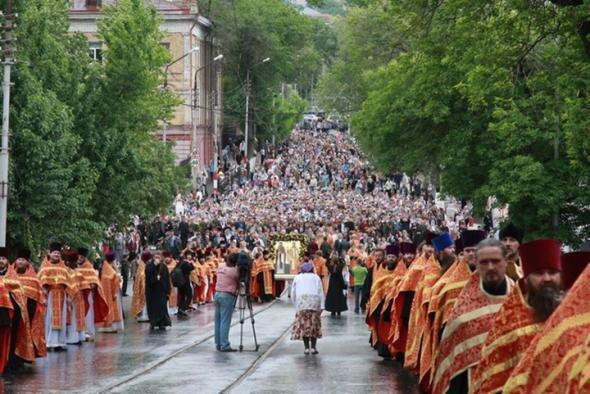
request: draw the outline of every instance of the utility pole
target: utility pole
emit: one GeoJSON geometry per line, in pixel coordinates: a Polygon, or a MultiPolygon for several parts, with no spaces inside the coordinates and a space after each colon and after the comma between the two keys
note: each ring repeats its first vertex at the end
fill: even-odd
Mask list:
{"type": "Polygon", "coordinates": [[[249,104],[251,92],[251,88],[250,71],[255,67],[266,62],[270,61],[269,56],[261,61],[255,64],[247,69],[246,82],[246,87],[245,85],[246,90],[245,117],[245,143],[244,145],[246,158],[249,159],[249,149],[248,151],[249,144],[248,139],[249,141],[249,104]]]}
{"type": "Polygon", "coordinates": [[[249,127],[249,101],[251,90],[250,73],[250,69],[248,69],[246,79],[246,90],[245,113],[245,136],[244,147],[245,153],[247,160],[249,157],[248,151],[249,127]]]}
{"type": "Polygon", "coordinates": [[[7,212],[8,194],[9,185],[8,181],[9,153],[9,131],[10,99],[11,71],[11,67],[14,62],[14,53],[12,32],[14,19],[13,8],[13,0],[6,0],[3,31],[4,31],[3,44],[2,50],[3,54],[4,75],[3,82],[3,97],[2,134],[0,150],[0,247],[6,247],[7,212]]]}

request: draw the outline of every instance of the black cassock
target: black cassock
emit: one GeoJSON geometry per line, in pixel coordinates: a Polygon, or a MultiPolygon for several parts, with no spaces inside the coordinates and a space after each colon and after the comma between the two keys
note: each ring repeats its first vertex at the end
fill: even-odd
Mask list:
{"type": "Polygon", "coordinates": [[[342,312],[347,310],[347,302],[345,294],[344,296],[344,291],[347,287],[342,275],[341,269],[337,269],[330,274],[329,280],[329,284],[326,297],[325,303],[325,307],[326,311],[333,312],[342,312]]]}
{"type": "Polygon", "coordinates": [[[150,261],[145,268],[145,276],[146,284],[145,289],[147,312],[151,327],[160,327],[171,326],[171,321],[168,312],[167,300],[171,290],[168,268],[165,264],[161,263],[157,265],[150,261]]]}

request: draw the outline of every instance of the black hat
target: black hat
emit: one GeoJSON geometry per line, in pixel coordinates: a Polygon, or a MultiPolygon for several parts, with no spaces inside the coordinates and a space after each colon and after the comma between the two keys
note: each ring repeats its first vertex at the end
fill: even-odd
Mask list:
{"type": "Polygon", "coordinates": [[[146,250],[142,252],[141,256],[141,260],[144,262],[148,262],[152,257],[152,255],[150,251],[146,250]]]}
{"type": "Polygon", "coordinates": [[[25,248],[22,248],[18,250],[16,257],[16,259],[24,259],[29,260],[31,256],[31,252],[29,249],[25,248]]]}
{"type": "Polygon", "coordinates": [[[88,257],[88,252],[90,251],[86,248],[84,247],[80,247],[76,250],[78,250],[78,254],[84,256],[84,257],[88,257]]]}
{"type": "Polygon", "coordinates": [[[461,240],[463,248],[473,247],[477,245],[478,243],[486,238],[487,234],[484,230],[466,230],[461,233],[461,240]]]}
{"type": "Polygon", "coordinates": [[[4,258],[8,259],[9,253],[9,249],[5,247],[0,247],[0,257],[4,257],[4,258]]]}
{"type": "Polygon", "coordinates": [[[499,235],[499,239],[501,240],[507,237],[511,237],[517,240],[518,240],[521,244],[524,237],[524,230],[518,227],[511,222],[509,222],[500,230],[499,235]]]}
{"type": "Polygon", "coordinates": [[[59,242],[53,242],[49,244],[49,250],[50,252],[59,251],[61,252],[62,246],[59,242]]]}
{"type": "Polygon", "coordinates": [[[428,245],[432,245],[432,240],[440,234],[433,232],[429,230],[427,230],[424,235],[424,242],[428,245]]]}

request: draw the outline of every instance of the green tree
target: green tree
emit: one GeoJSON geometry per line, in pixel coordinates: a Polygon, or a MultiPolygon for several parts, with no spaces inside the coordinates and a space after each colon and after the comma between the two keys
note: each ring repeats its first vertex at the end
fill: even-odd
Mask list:
{"type": "Polygon", "coordinates": [[[272,105],[273,93],[278,92],[282,83],[296,83],[300,92],[308,92],[312,79],[312,75],[317,75],[322,63],[321,56],[314,46],[314,30],[319,31],[319,27],[302,15],[293,7],[281,0],[215,0],[212,5],[210,17],[215,23],[215,33],[224,56],[224,115],[227,124],[243,124],[245,107],[245,91],[246,77],[249,71],[251,86],[251,118],[254,126],[251,130],[259,128],[261,133],[268,132],[272,126],[273,111],[268,110],[272,105]],[[259,64],[266,57],[270,57],[270,62],[259,64]]]}
{"type": "Polygon", "coordinates": [[[354,121],[359,141],[375,158],[382,169],[399,168],[410,171],[420,171],[441,178],[443,192],[471,199],[482,209],[488,196],[496,196],[500,204],[509,204],[511,219],[525,227],[529,237],[554,236],[574,244],[589,233],[588,224],[587,155],[579,137],[588,109],[586,99],[589,87],[588,61],[580,47],[581,43],[576,22],[582,18],[583,10],[559,8],[549,3],[512,1],[483,3],[456,0],[432,5],[425,2],[395,2],[395,12],[400,26],[418,26],[408,37],[409,44],[403,53],[387,65],[370,74],[369,93],[354,121]]]}
{"type": "Polygon", "coordinates": [[[142,0],[121,0],[115,5],[104,9],[105,17],[98,24],[99,34],[106,47],[103,54],[104,64],[95,64],[95,71],[90,74],[86,101],[81,112],[79,129],[85,139],[92,142],[84,145],[83,153],[93,164],[98,172],[97,189],[91,201],[96,220],[105,225],[112,223],[125,223],[130,213],[151,214],[167,207],[178,188],[186,184],[178,175],[169,146],[164,146],[153,138],[153,133],[162,127],[161,123],[171,117],[173,108],[179,102],[172,94],[162,89],[164,78],[164,66],[170,59],[168,50],[162,45],[163,33],[158,29],[161,21],[155,8],[146,6],[142,0]]]}
{"type": "Polygon", "coordinates": [[[277,95],[273,101],[272,112],[273,118],[271,128],[265,128],[265,133],[259,137],[260,140],[271,140],[273,135],[278,142],[286,139],[290,134],[295,124],[301,120],[303,114],[307,107],[306,101],[300,97],[296,90],[289,86],[286,90],[284,98],[277,95]]]}
{"type": "Polygon", "coordinates": [[[338,53],[329,70],[321,78],[315,92],[323,109],[344,114],[351,114],[357,111],[367,96],[371,82],[370,72],[388,63],[407,47],[407,42],[396,21],[396,15],[384,0],[361,7],[353,7],[349,9],[346,17],[338,21],[335,28],[338,38],[338,53]]]}
{"type": "Polygon", "coordinates": [[[120,0],[115,7],[105,9],[106,14],[100,25],[101,36],[108,46],[103,63],[92,62],[88,56],[88,43],[83,36],[68,34],[70,1],[66,0],[16,0],[16,8],[18,12],[17,35],[18,57],[13,76],[14,85],[11,106],[11,130],[10,184],[8,233],[10,245],[25,245],[40,251],[50,240],[60,240],[76,245],[101,239],[105,227],[113,223],[125,223],[131,214],[154,214],[169,206],[173,194],[186,184],[174,162],[170,147],[154,140],[153,133],[170,114],[177,100],[169,93],[161,89],[164,65],[168,60],[168,53],[161,45],[161,35],[156,11],[139,0],[120,0]]]}
{"type": "Polygon", "coordinates": [[[41,249],[49,239],[59,239],[71,242],[87,241],[100,231],[93,219],[89,202],[95,190],[96,173],[88,160],[80,156],[82,140],[75,130],[74,112],[69,104],[78,97],[83,87],[78,56],[88,56],[78,40],[68,34],[68,1],[44,0],[20,0],[15,5],[19,14],[16,35],[18,39],[18,62],[14,69],[13,77],[14,85],[11,106],[11,139],[9,212],[8,235],[10,244],[26,245],[36,250],[41,249]]]}

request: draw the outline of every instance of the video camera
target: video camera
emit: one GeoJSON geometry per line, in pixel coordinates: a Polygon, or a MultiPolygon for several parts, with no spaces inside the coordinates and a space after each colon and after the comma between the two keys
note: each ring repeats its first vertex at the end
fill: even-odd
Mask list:
{"type": "Polygon", "coordinates": [[[246,294],[249,294],[249,289],[251,273],[252,265],[253,262],[249,255],[243,252],[237,253],[236,262],[236,266],[238,267],[239,277],[240,286],[244,285],[245,287],[246,294]]]}

